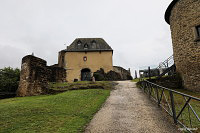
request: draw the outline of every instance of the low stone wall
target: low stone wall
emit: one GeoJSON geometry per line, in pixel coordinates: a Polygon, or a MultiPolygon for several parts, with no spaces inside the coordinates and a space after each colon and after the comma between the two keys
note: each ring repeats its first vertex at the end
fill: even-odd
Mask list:
{"type": "Polygon", "coordinates": [[[114,71],[110,71],[107,73],[104,72],[104,69],[101,68],[101,69],[95,72],[94,72],[93,76],[94,76],[96,81],[117,81],[122,80],[120,74],[114,71]]]}
{"type": "Polygon", "coordinates": [[[48,68],[50,72],[48,76],[48,81],[51,82],[65,82],[66,80],[66,70],[64,68],[53,65],[54,66],[50,66],[46,67],[48,68]]]}
{"type": "Polygon", "coordinates": [[[182,78],[179,76],[181,75],[175,74],[173,75],[172,75],[164,77],[152,79],[146,79],[149,81],[164,87],[171,89],[184,89],[183,84],[182,78]]]}
{"type": "Polygon", "coordinates": [[[47,90],[48,84],[48,82],[55,82],[60,81],[58,82],[63,82],[66,77],[66,72],[64,68],[61,68],[53,66],[49,66],[45,65],[48,63],[46,61],[37,57],[30,55],[28,55],[24,57],[23,56],[21,68],[20,81],[19,86],[17,92],[17,96],[30,96],[43,94],[47,93],[48,89],[47,90]]]}
{"type": "Polygon", "coordinates": [[[104,69],[101,68],[101,69],[95,72],[94,72],[93,76],[95,77],[95,80],[100,81],[104,81],[102,80],[109,81],[113,81],[128,80],[132,80],[132,78],[130,74],[130,71],[124,69],[120,67],[117,69],[116,67],[114,71],[112,71],[112,70],[106,73],[105,74],[104,69]],[[116,70],[118,71],[115,71],[116,70]]]}
{"type": "Polygon", "coordinates": [[[134,78],[132,78],[130,70],[127,70],[121,67],[117,66],[113,66],[113,70],[118,73],[120,74],[121,78],[121,80],[131,80],[134,78]]]}

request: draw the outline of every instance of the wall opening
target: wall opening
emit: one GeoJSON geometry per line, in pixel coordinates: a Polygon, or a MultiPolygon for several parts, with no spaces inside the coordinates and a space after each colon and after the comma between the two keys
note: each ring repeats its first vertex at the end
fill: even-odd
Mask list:
{"type": "Polygon", "coordinates": [[[81,81],[91,81],[91,73],[90,69],[86,68],[85,68],[81,70],[81,81]]]}

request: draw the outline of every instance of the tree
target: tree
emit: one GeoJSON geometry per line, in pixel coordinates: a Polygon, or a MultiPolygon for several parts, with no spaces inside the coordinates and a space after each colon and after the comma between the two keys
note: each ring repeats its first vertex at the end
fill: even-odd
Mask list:
{"type": "Polygon", "coordinates": [[[20,78],[20,70],[17,68],[14,69],[10,67],[6,67],[2,69],[0,69],[0,92],[13,92],[15,93],[18,87],[19,82],[20,78]]]}

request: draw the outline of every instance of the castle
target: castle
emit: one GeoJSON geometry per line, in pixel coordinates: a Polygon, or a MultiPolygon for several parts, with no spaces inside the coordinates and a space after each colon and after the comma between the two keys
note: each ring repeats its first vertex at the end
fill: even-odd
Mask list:
{"type": "Polygon", "coordinates": [[[47,93],[48,82],[63,82],[86,81],[91,81],[94,73],[98,73],[105,77],[104,80],[125,80],[132,79],[130,69],[128,70],[118,66],[113,66],[113,62],[112,58],[113,54],[113,49],[101,38],[76,38],[72,43],[72,44],[65,49],[59,52],[58,57],[58,64],[53,65],[51,66],[47,66],[47,62],[40,58],[36,57],[32,55],[28,55],[22,58],[21,72],[20,77],[20,81],[19,86],[17,92],[17,96],[27,96],[38,95],[47,93]]]}

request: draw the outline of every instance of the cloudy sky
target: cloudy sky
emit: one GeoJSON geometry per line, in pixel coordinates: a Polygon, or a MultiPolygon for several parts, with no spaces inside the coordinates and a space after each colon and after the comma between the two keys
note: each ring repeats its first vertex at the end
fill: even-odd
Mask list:
{"type": "Polygon", "coordinates": [[[99,37],[104,38],[109,45],[114,49],[113,61],[115,65],[119,65],[132,70],[151,65],[157,65],[162,61],[169,57],[173,53],[169,25],[164,20],[164,13],[169,4],[173,0],[0,0],[0,68],[8,66],[20,68],[22,57],[33,52],[35,56],[40,57],[48,61],[48,66],[57,63],[57,59],[58,51],[66,48],[75,38],[81,37],[88,38],[99,37]]]}

